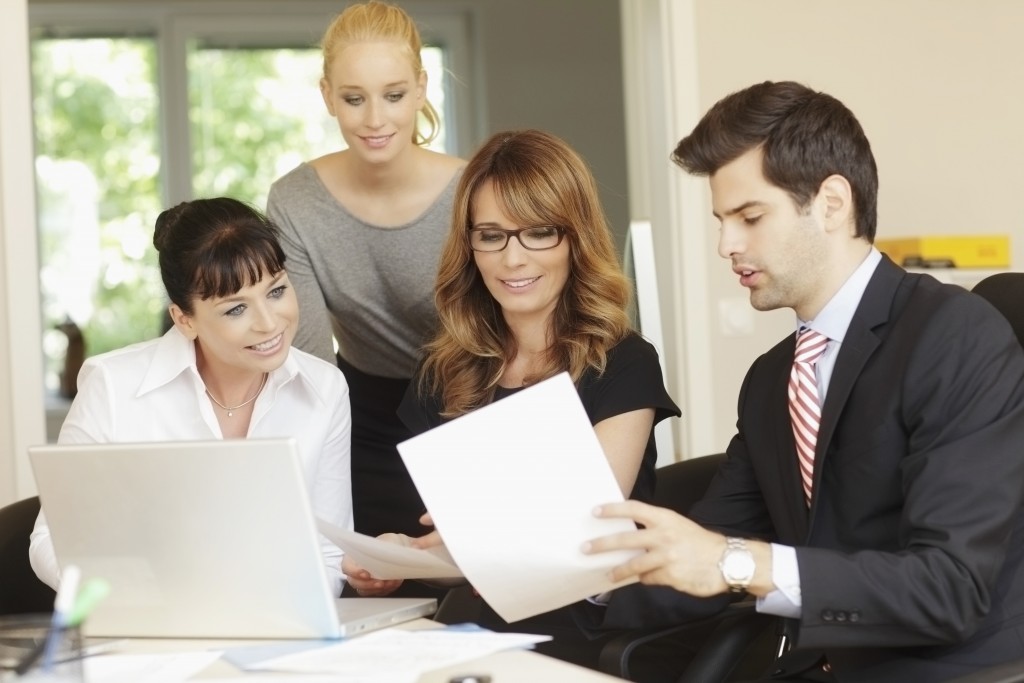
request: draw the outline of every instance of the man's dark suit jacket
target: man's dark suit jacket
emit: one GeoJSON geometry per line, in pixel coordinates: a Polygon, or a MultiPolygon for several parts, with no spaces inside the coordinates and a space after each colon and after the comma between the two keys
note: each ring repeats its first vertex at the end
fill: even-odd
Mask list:
{"type": "Polygon", "coordinates": [[[1024,354],[1007,321],[980,297],[922,275],[908,274],[884,257],[870,280],[839,351],[823,408],[816,455],[813,503],[809,511],[804,503],[787,405],[787,386],[796,340],[791,335],[755,361],[745,378],[738,404],[738,432],[729,446],[727,459],[691,516],[699,523],[740,535],[764,538],[797,548],[803,614],[794,628],[797,649],[824,652],[839,681],[940,681],[987,665],[1021,657],[1024,644],[1024,354]]]}

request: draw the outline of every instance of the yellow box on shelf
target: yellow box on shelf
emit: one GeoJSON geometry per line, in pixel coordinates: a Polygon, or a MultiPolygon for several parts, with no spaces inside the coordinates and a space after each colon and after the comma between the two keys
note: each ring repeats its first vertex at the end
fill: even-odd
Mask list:
{"type": "Polygon", "coordinates": [[[897,264],[909,267],[1001,268],[1008,268],[1010,264],[1010,254],[1009,235],[975,235],[973,236],[929,236],[923,237],[876,240],[875,244],[878,249],[889,256],[897,264]]]}

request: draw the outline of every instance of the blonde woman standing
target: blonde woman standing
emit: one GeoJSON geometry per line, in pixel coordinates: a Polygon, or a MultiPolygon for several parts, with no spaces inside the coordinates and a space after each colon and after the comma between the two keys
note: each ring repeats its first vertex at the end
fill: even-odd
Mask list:
{"type": "Polygon", "coordinates": [[[436,328],[433,288],[440,253],[450,221],[454,191],[464,160],[429,150],[425,145],[436,136],[439,123],[436,112],[426,98],[427,76],[420,59],[421,40],[415,24],[401,8],[373,1],[350,6],[333,20],[323,37],[324,71],[319,87],[329,114],[336,119],[347,148],[306,162],[275,182],[269,194],[268,213],[281,228],[289,275],[299,299],[302,316],[295,344],[299,348],[339,365],[350,384],[353,422],[352,470],[355,529],[369,535],[398,531],[419,536],[424,531],[418,520],[424,508],[394,445],[411,436],[395,414],[415,369],[419,350],[436,328]]]}

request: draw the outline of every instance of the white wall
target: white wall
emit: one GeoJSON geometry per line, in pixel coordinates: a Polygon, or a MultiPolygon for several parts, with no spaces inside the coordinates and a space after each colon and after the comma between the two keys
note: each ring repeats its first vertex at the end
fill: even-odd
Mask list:
{"type": "Polygon", "coordinates": [[[562,137],[587,160],[597,180],[602,202],[621,248],[624,244],[629,216],[629,196],[627,174],[619,7],[618,0],[474,0],[473,4],[479,23],[477,37],[483,73],[478,87],[484,118],[482,129],[485,136],[504,129],[533,127],[543,129],[562,137]]]}
{"type": "MultiPolygon", "coordinates": [[[[674,138],[650,154],[666,154],[695,124],[686,104],[694,99],[701,113],[726,94],[762,80],[797,80],[838,97],[856,113],[872,144],[880,171],[879,238],[919,234],[1010,233],[1013,265],[1019,270],[1024,266],[1024,224],[1015,200],[1024,186],[1024,45],[1018,34],[1024,23],[1024,4],[1015,0],[816,0],[623,0],[624,10],[636,4],[683,17],[653,26],[647,40],[668,43],[677,53],[661,86],[674,102],[674,138]],[[696,51],[695,64],[680,45],[689,45],[696,51]]],[[[736,396],[744,373],[753,359],[791,329],[792,313],[752,313],[753,331],[740,337],[723,334],[719,305],[747,298],[724,262],[713,252],[717,225],[706,210],[703,217],[654,227],[662,231],[701,232],[711,240],[704,252],[704,275],[686,276],[689,298],[697,286],[711,316],[686,314],[676,327],[682,332],[675,349],[685,367],[703,369],[695,375],[676,374],[676,380],[698,383],[702,397],[713,407],[713,424],[696,426],[710,432],[710,442],[688,440],[689,455],[724,448],[733,430],[736,396]]],[[[680,249],[673,251],[671,268],[684,271],[695,255],[680,249]]],[[[685,309],[677,291],[664,304],[671,314],[685,309]]],[[[694,389],[676,386],[676,396],[694,389]]],[[[684,184],[672,201],[679,203],[684,184]]]]}
{"type": "Polygon", "coordinates": [[[709,300],[706,294],[708,237],[703,230],[681,230],[676,227],[702,224],[706,209],[702,184],[674,170],[668,156],[681,128],[694,125],[698,119],[696,27],[692,0],[621,0],[625,100],[631,218],[652,222],[663,319],[665,353],[662,360],[667,372],[669,391],[683,411],[683,420],[673,420],[677,458],[708,453],[716,449],[714,406],[708,399],[709,368],[711,353],[708,336],[703,333],[710,321],[709,300]]]}
{"type": "Polygon", "coordinates": [[[4,45],[4,55],[0,62],[0,427],[0,506],[30,493],[34,489],[31,474],[22,455],[30,445],[45,442],[43,413],[42,364],[38,277],[33,196],[34,192],[30,123],[31,114],[27,38],[27,13],[25,0],[4,0],[0,5],[0,45],[4,45]]]}

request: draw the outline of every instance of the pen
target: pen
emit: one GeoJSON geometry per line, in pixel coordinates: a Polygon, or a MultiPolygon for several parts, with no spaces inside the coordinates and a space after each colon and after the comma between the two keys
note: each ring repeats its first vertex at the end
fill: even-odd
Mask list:
{"type": "Polygon", "coordinates": [[[76,599],[81,574],[79,568],[75,565],[69,565],[61,572],[61,580],[56,596],[53,613],[49,627],[43,640],[32,649],[17,665],[16,672],[18,676],[22,676],[35,664],[39,657],[43,656],[43,669],[49,671],[52,667],[56,648],[62,634],[67,625],[67,619],[76,599]]]}
{"type": "Polygon", "coordinates": [[[19,664],[16,670],[19,676],[24,675],[42,654],[44,658],[43,670],[48,671],[56,663],[68,662],[95,653],[96,647],[91,652],[81,648],[65,654],[59,658],[55,657],[56,644],[67,629],[79,626],[96,605],[100,601],[110,592],[110,584],[103,579],[93,578],[85,582],[74,603],[74,607],[66,612],[60,627],[53,627],[48,631],[47,638],[35,647],[19,664]],[[47,646],[51,642],[55,644],[47,646]]]}
{"type": "Polygon", "coordinates": [[[111,589],[108,581],[98,578],[92,578],[85,583],[68,615],[66,626],[79,626],[99,602],[108,595],[111,589]]]}
{"type": "Polygon", "coordinates": [[[61,582],[57,592],[51,624],[44,642],[43,663],[43,671],[50,671],[53,666],[56,651],[66,628],[68,615],[76,601],[81,574],[80,569],[75,565],[68,565],[61,574],[61,582]]]}

